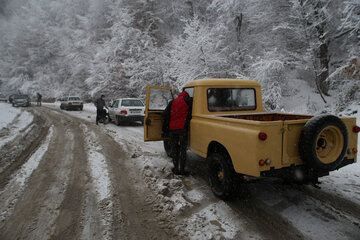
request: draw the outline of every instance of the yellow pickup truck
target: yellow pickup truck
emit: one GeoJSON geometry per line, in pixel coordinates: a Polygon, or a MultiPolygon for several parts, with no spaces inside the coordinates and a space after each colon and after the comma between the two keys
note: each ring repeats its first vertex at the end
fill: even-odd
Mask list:
{"type": "MultiPolygon", "coordinates": [[[[328,175],[330,171],[336,170],[349,164],[356,162],[357,154],[357,135],[360,129],[356,124],[356,118],[344,117],[340,118],[333,115],[322,115],[316,116],[269,112],[264,112],[262,102],[261,89],[259,83],[251,80],[229,79],[206,79],[192,81],[183,87],[193,99],[192,118],[190,123],[189,138],[189,150],[207,159],[210,185],[213,192],[216,196],[226,199],[235,191],[238,176],[267,177],[279,177],[302,183],[318,183],[318,177],[328,175]]],[[[158,141],[163,140],[165,149],[168,155],[170,151],[167,140],[162,135],[163,112],[169,101],[174,97],[171,88],[148,86],[147,90],[144,131],[144,141],[158,141]]]]}

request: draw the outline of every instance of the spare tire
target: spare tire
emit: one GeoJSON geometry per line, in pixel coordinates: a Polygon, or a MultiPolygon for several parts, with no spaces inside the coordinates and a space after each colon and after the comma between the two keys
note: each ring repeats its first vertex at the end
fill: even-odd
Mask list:
{"type": "Polygon", "coordinates": [[[334,169],[340,165],[345,155],[348,144],[348,134],[346,126],[340,118],[332,115],[321,115],[312,118],[306,123],[301,132],[299,143],[299,152],[301,157],[305,164],[311,168],[323,171],[329,171],[334,169]]]}

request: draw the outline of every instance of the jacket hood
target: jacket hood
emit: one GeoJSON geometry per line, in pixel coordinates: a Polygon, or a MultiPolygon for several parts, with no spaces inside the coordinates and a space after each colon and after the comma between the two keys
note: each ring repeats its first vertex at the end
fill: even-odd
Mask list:
{"type": "Polygon", "coordinates": [[[179,97],[189,97],[189,95],[186,91],[182,91],[179,95],[179,97]]]}

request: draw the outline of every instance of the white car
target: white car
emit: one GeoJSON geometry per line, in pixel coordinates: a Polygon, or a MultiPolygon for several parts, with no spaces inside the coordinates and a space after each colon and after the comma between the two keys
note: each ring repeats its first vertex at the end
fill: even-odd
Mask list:
{"type": "Polygon", "coordinates": [[[122,122],[139,121],[143,124],[144,123],[145,111],[145,107],[143,103],[140,99],[132,98],[121,98],[123,99],[118,99],[114,100],[109,108],[109,115],[111,120],[115,122],[116,125],[118,125],[122,122]]]}
{"type": "Polygon", "coordinates": [[[60,109],[71,110],[78,110],[82,111],[83,109],[83,102],[79,97],[75,96],[70,96],[61,99],[60,109]]]}

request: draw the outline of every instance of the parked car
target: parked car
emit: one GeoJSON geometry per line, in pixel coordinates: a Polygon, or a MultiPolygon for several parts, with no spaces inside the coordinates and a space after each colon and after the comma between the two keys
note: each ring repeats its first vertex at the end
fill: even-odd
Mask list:
{"type": "Polygon", "coordinates": [[[3,94],[0,93],[0,101],[7,102],[8,101],[7,97],[3,94]]]}
{"type": "Polygon", "coordinates": [[[14,96],[13,94],[12,101],[12,106],[17,107],[27,107],[31,105],[30,101],[30,97],[28,95],[22,94],[15,94],[14,96]]]}
{"type": "Polygon", "coordinates": [[[8,98],[8,102],[11,103],[13,102],[14,94],[10,95],[8,98]]]}
{"type": "Polygon", "coordinates": [[[114,121],[116,125],[118,125],[122,122],[141,121],[142,125],[143,124],[145,115],[145,107],[143,103],[140,99],[132,98],[121,98],[123,99],[118,99],[114,100],[112,104],[109,108],[109,114],[110,118],[114,121]]]}
{"type": "MultiPolygon", "coordinates": [[[[327,175],[331,172],[357,161],[357,144],[360,127],[356,125],[356,118],[350,117],[339,117],[332,115],[320,115],[316,116],[285,113],[264,112],[261,94],[260,84],[256,81],[235,79],[207,79],[190,82],[182,88],[193,98],[192,115],[189,132],[189,149],[202,157],[206,158],[211,189],[216,196],[223,199],[229,198],[239,185],[238,176],[246,180],[248,176],[257,178],[262,177],[276,177],[305,184],[309,183],[318,184],[318,178],[327,175]]],[[[165,150],[169,156],[171,152],[167,136],[162,133],[163,111],[173,96],[171,88],[148,86],[147,91],[145,124],[144,129],[144,141],[151,141],[164,140],[165,150]]]]}
{"type": "Polygon", "coordinates": [[[74,96],[68,96],[70,97],[66,97],[60,100],[61,101],[60,108],[60,109],[69,110],[78,110],[82,111],[83,109],[83,102],[80,97],[74,96]]]}

